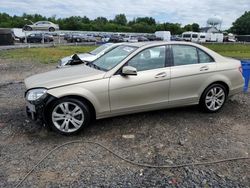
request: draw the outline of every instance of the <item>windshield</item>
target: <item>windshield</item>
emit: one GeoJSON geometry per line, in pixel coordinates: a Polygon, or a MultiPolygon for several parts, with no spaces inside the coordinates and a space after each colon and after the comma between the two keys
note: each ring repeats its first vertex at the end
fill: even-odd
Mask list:
{"type": "Polygon", "coordinates": [[[110,46],[110,44],[104,44],[106,45],[102,45],[98,47],[94,50],[90,52],[90,54],[95,55],[96,55],[104,50],[110,46]]]}
{"type": "Polygon", "coordinates": [[[106,70],[106,71],[110,70],[117,65],[124,59],[134,51],[138,48],[137,47],[122,45],[123,46],[118,46],[118,47],[110,51],[96,60],[92,63],[94,66],[99,68],[102,70],[106,70]]]}

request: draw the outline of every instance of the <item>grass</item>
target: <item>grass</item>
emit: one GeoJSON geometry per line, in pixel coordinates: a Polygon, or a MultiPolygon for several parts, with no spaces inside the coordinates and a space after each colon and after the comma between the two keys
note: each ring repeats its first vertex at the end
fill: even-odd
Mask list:
{"type": "MultiPolygon", "coordinates": [[[[71,55],[75,53],[81,53],[88,52],[97,47],[95,46],[61,46],[61,47],[39,48],[30,48],[20,49],[8,50],[0,51],[0,59],[7,59],[24,61],[28,60],[29,61],[37,62],[46,64],[51,63],[57,63],[60,58],[71,55]]],[[[203,45],[215,51],[224,56],[232,57],[242,59],[250,59],[250,45],[238,44],[205,44],[203,45]]]]}
{"type": "Polygon", "coordinates": [[[97,47],[95,46],[62,46],[60,47],[40,48],[28,48],[22,49],[6,50],[0,51],[0,59],[7,59],[25,61],[32,61],[46,64],[51,63],[57,63],[60,58],[71,55],[75,53],[83,53],[88,52],[97,47]]]}
{"type": "Polygon", "coordinates": [[[250,45],[248,44],[205,44],[203,45],[211,49],[224,56],[232,57],[240,59],[250,59],[250,45]]]}

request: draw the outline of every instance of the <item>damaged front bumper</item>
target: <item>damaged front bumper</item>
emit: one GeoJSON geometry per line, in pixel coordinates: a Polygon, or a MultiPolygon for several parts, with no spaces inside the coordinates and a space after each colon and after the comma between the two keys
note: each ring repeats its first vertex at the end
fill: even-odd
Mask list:
{"type": "Polygon", "coordinates": [[[32,103],[26,100],[26,113],[28,117],[29,118],[35,121],[39,120],[45,122],[46,122],[46,113],[48,109],[48,105],[53,101],[57,99],[53,96],[48,94],[46,94],[46,97],[42,100],[32,102],[32,103]]]}

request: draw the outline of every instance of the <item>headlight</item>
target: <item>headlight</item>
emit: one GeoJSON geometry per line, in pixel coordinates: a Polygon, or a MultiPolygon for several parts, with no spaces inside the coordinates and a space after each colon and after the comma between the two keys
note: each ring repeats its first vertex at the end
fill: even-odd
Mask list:
{"type": "Polygon", "coordinates": [[[40,89],[33,89],[28,91],[26,95],[26,100],[31,102],[36,101],[39,99],[41,99],[45,97],[47,92],[47,90],[42,88],[38,88],[40,89]]]}

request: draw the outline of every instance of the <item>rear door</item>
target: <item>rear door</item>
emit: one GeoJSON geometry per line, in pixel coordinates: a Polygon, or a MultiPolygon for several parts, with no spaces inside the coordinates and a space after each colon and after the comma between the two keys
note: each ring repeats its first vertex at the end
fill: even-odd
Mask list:
{"type": "Polygon", "coordinates": [[[134,67],[137,69],[137,76],[124,76],[120,74],[113,75],[110,79],[110,85],[109,89],[110,97],[111,113],[118,113],[131,112],[142,111],[148,109],[155,109],[167,106],[168,102],[169,91],[170,81],[170,67],[167,65],[166,67],[166,62],[170,62],[169,61],[166,55],[166,46],[159,46],[146,49],[140,52],[129,61],[125,64],[134,67]]]}
{"type": "Polygon", "coordinates": [[[183,45],[180,44],[176,45],[171,45],[172,51],[173,66],[171,68],[171,86],[170,91],[169,100],[171,104],[191,104],[196,103],[199,99],[199,92],[204,84],[208,77],[212,75],[216,69],[216,64],[214,61],[214,59],[202,50],[198,48],[191,45],[183,45]]]}

